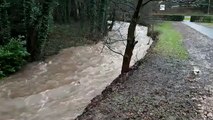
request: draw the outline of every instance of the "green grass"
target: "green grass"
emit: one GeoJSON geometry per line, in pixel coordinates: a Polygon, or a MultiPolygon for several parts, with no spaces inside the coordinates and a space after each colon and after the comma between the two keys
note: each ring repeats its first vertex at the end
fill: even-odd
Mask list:
{"type": "Polygon", "coordinates": [[[154,50],[158,53],[162,54],[161,55],[175,58],[182,59],[186,59],[188,58],[188,54],[186,49],[184,47],[182,42],[182,38],[181,34],[174,29],[171,22],[166,22],[157,26],[156,29],[160,32],[159,41],[158,41],[156,46],[154,50]]]}
{"type": "Polygon", "coordinates": [[[186,18],[185,16],[184,20],[189,21],[192,19],[190,18],[186,18]]]}

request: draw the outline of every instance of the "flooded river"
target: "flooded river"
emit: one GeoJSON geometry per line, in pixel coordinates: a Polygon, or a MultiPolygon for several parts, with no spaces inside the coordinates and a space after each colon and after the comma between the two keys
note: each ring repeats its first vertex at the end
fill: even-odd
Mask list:
{"type": "MultiPolygon", "coordinates": [[[[90,102],[90,100],[101,93],[120,73],[122,60],[122,56],[113,52],[103,45],[103,41],[95,45],[75,47],[62,50],[59,54],[48,58],[43,62],[37,62],[28,64],[19,72],[1,81],[0,86],[0,120],[72,120],[82,113],[85,108],[90,102]]],[[[125,41],[129,24],[122,22],[116,22],[114,29],[106,39],[114,44],[108,46],[112,50],[123,54],[126,42],[125,41]]],[[[140,59],[143,58],[152,41],[149,37],[146,36],[147,28],[138,25],[136,32],[136,40],[139,41],[134,52],[133,60],[131,62],[131,66],[140,59]]]]}

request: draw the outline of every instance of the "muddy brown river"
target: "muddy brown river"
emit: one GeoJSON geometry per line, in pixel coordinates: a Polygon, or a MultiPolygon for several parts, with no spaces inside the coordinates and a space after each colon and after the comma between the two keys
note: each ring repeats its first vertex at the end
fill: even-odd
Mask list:
{"type": "MultiPolygon", "coordinates": [[[[90,100],[101,93],[120,73],[122,58],[122,56],[108,49],[108,47],[114,51],[123,54],[126,42],[125,41],[129,24],[122,22],[116,22],[113,30],[105,40],[112,43],[107,47],[101,42],[95,45],[75,47],[62,50],[59,54],[48,58],[43,62],[36,62],[28,64],[19,72],[9,77],[2,80],[0,84],[0,120],[68,120],[76,118],[80,114],[82,113],[85,108],[90,102],[90,100]]],[[[138,42],[134,51],[134,55],[130,65],[132,65],[146,54],[146,50],[150,47],[152,40],[146,36],[147,28],[141,26],[137,26],[136,35],[136,39],[138,42]]]]}

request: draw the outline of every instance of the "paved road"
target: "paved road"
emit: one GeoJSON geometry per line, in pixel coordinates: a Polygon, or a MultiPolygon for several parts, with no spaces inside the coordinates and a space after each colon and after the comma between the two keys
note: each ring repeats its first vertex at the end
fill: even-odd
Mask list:
{"type": "Polygon", "coordinates": [[[208,28],[204,26],[200,25],[199,25],[195,23],[184,21],[183,23],[187,25],[201,33],[207,36],[208,36],[208,37],[213,39],[213,28],[208,28]]]}

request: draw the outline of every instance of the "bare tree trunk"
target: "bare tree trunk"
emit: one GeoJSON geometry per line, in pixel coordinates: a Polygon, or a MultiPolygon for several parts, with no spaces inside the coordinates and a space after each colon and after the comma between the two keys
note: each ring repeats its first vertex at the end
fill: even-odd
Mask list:
{"type": "Polygon", "coordinates": [[[28,53],[30,53],[30,61],[34,61],[36,58],[38,49],[37,48],[37,37],[38,33],[36,29],[35,28],[31,26],[31,28],[30,26],[27,30],[27,36],[26,45],[28,53]]]}
{"type": "Polygon", "coordinates": [[[129,71],[130,63],[134,48],[137,43],[137,41],[135,41],[135,31],[138,19],[139,19],[139,14],[141,6],[142,6],[143,0],[138,0],[137,6],[133,16],[131,20],[130,25],[128,29],[127,43],[125,53],[123,59],[123,61],[121,73],[124,74],[122,73],[127,73],[129,71]]]}
{"type": "Polygon", "coordinates": [[[78,8],[77,1],[75,0],[71,0],[71,13],[70,13],[74,18],[77,22],[78,18],[79,20],[78,15],[78,8]]]}
{"type": "Polygon", "coordinates": [[[116,13],[116,10],[114,8],[111,15],[111,20],[112,22],[109,27],[109,31],[112,31],[112,29],[114,25],[116,13]]]}

